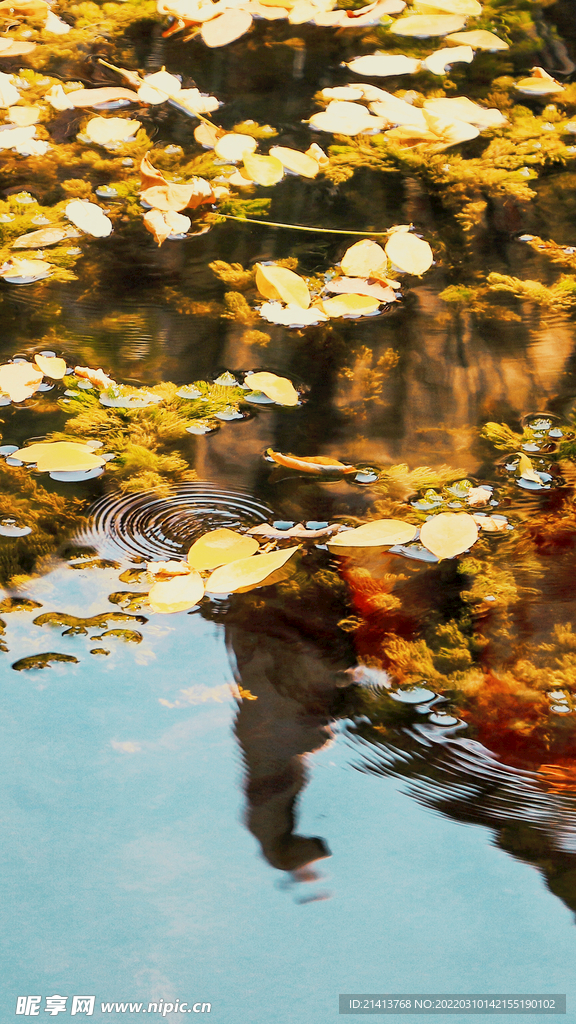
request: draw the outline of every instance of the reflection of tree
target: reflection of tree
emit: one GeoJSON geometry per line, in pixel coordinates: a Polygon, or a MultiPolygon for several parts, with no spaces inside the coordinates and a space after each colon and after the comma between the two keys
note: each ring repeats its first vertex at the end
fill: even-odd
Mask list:
{"type": "Polygon", "coordinates": [[[323,838],[295,835],[295,808],[298,795],[307,782],[305,755],[322,748],[331,738],[330,720],[343,711],[343,689],[348,677],[340,675],[351,663],[346,636],[335,628],[342,611],[338,594],[325,593],[321,605],[318,599],[318,588],[294,600],[275,605],[268,590],[266,604],[239,597],[227,619],[227,643],[236,663],[238,683],[255,698],[242,700],[235,726],[246,764],[247,825],[259,842],[264,855],[272,866],[289,872],[331,854],[323,838]]]}

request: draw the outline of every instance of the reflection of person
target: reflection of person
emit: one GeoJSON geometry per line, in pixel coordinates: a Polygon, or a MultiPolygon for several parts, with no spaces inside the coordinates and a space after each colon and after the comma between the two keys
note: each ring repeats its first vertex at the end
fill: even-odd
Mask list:
{"type": "Polygon", "coordinates": [[[242,699],[234,728],[243,751],[247,772],[246,790],[248,805],[247,826],[260,843],[264,856],[273,867],[286,871],[293,871],[331,854],[323,838],[295,835],[295,807],[298,795],[307,782],[305,755],[322,748],[331,738],[330,722],[342,704],[342,685],[348,678],[339,674],[351,664],[345,635],[335,629],[334,612],[324,595],[321,623],[312,601],[304,599],[279,606],[267,600],[264,608],[247,606],[240,597],[227,620],[226,636],[229,649],[236,663],[238,684],[257,699],[242,699]]]}

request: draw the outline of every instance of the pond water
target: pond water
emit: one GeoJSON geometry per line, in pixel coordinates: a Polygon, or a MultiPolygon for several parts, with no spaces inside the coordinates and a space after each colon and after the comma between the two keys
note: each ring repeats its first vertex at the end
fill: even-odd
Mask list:
{"type": "MultiPolygon", "coordinates": [[[[11,243],[44,223],[64,221],[65,199],[91,199],[110,213],[111,236],[68,238],[54,257],[49,244],[25,258],[52,260],[49,278],[24,285],[2,282],[1,362],[63,357],[68,373],[46,373],[42,387],[0,408],[1,733],[3,788],[3,980],[0,984],[2,1022],[24,1016],[17,999],[95,995],[94,1019],[137,1023],[142,1011],[176,1022],[180,1011],[147,1010],[148,1004],[210,1004],[210,1019],[224,1024],[330,1024],[339,1020],[338,993],[567,994],[567,1016],[576,1020],[576,175],[567,118],[576,116],[574,31],[568,3],[539,10],[525,26],[518,2],[486,4],[486,28],[509,32],[509,55],[479,53],[439,83],[427,71],[414,79],[423,97],[470,95],[520,126],[425,155],[418,148],[386,150],[382,135],[349,137],[310,130],[320,91],[351,82],[344,60],[401,44],[383,25],[354,29],[261,20],[227,47],[163,36],[168,20],[152,3],[60,5],[74,45],[62,47],[21,8],[16,37],[39,42],[29,57],[38,77],[25,79],[26,55],[1,62],[34,100],[44,84],[127,85],[97,59],[144,74],[164,68],[219,100],[216,124],[304,152],[314,140],[330,153],[330,172],[311,178],[288,174],[272,188],[255,185],[205,209],[188,210],[193,226],[159,246],[142,225],[136,170],[146,151],[170,180],[228,179],[233,169],[196,141],[199,120],[168,103],[127,108],[147,135],[110,151],[77,140],[86,129],[85,107],[51,110],[41,101],[50,151],[34,156],[10,153],[2,171],[2,260],[11,260],[11,243]],[[429,240],[435,261],[423,275],[402,274],[395,298],[370,315],[292,329],[259,317],[252,268],[289,259],[315,295],[356,240],[385,234],[398,224],[429,240]],[[265,553],[300,548],[273,577],[245,578],[175,610],[148,596],[157,582],[147,563],[185,560],[190,546],[214,530],[253,531],[265,553]],[[92,470],[13,455],[31,442],[95,442],[111,458],[92,470]],[[377,545],[339,550],[330,537],[374,518],[400,520],[407,536],[377,545]],[[472,523],[473,539],[443,556],[426,545],[425,523],[449,514],[472,523]],[[537,63],[562,80],[567,95],[518,97],[512,82],[537,63]],[[289,379],[298,391],[297,405],[239,389],[248,370],[289,379]],[[511,137],[533,170],[528,196],[506,146],[511,137]],[[268,452],[334,461],[312,473],[268,452]],[[558,148],[537,163],[538,140],[556,130],[558,148]],[[157,405],[132,409],[109,404],[154,394],[157,405]],[[117,202],[93,190],[106,182],[117,187],[117,202]],[[173,393],[197,385],[191,400],[173,393]]],[[[368,81],[395,94],[409,88],[404,78],[368,81]]],[[[436,46],[430,39],[406,42],[419,59],[436,46]]]]}

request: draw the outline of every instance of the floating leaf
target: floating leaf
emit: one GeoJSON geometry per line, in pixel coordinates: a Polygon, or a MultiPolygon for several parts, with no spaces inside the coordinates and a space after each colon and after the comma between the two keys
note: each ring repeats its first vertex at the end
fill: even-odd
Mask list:
{"type": "Polygon", "coordinates": [[[209,182],[199,177],[193,177],[190,181],[181,184],[172,182],[161,185],[157,185],[144,189],[141,193],[142,200],[152,207],[166,212],[172,210],[177,212],[187,208],[194,209],[205,203],[210,203],[214,201],[215,195],[209,182]]]}
{"type": "Polygon", "coordinates": [[[112,223],[99,206],[93,203],[79,199],[75,199],[67,204],[65,211],[67,217],[81,230],[94,237],[106,237],[110,235],[112,231],[112,223]]]}
{"type": "Polygon", "coordinates": [[[382,119],[374,116],[361,104],[350,102],[334,100],[329,103],[326,110],[313,115],[309,120],[310,124],[317,129],[335,134],[354,136],[369,131],[380,130],[384,125],[382,119]]]}
{"type": "Polygon", "coordinates": [[[72,472],[88,470],[98,468],[104,465],[106,460],[95,454],[89,444],[78,442],[71,442],[58,441],[37,443],[18,450],[13,454],[14,458],[26,463],[36,463],[39,472],[72,472]]]}
{"type": "Polygon", "coordinates": [[[12,248],[17,249],[45,248],[54,245],[67,238],[77,238],[81,235],[72,228],[63,226],[52,226],[28,233],[17,238],[11,244],[12,248]]]}
{"type": "Polygon", "coordinates": [[[22,40],[14,39],[4,36],[0,36],[0,59],[24,55],[29,53],[36,48],[36,43],[22,40]]]}
{"type": "Polygon", "coordinates": [[[190,218],[174,211],[168,211],[164,212],[157,209],[152,209],[146,213],[143,219],[144,226],[153,236],[158,245],[161,246],[166,239],[172,235],[184,234],[190,229],[191,223],[190,218]]]}
{"type": "Polygon", "coordinates": [[[204,595],[204,584],[198,572],[191,570],[188,574],[175,577],[169,580],[156,582],[149,591],[148,599],[151,609],[158,613],[173,613],[187,610],[197,605],[204,595]]]}
{"type": "Polygon", "coordinates": [[[523,79],[516,83],[515,87],[517,91],[529,95],[548,95],[563,92],[565,88],[555,80],[543,69],[539,67],[531,68],[532,73],[532,77],[523,79]]]}
{"type": "Polygon", "coordinates": [[[342,531],[328,541],[329,547],[364,547],[389,546],[408,543],[413,540],[417,532],[417,527],[412,524],[391,518],[372,521],[352,530],[342,531]]]}
{"type": "Polygon", "coordinates": [[[217,139],[214,146],[214,151],[219,158],[225,160],[235,163],[241,161],[246,153],[254,152],[257,146],[257,142],[255,138],[241,133],[228,133],[217,139]]]}
{"type": "Polygon", "coordinates": [[[400,270],[419,276],[426,272],[434,261],[433,253],[428,243],[412,233],[405,231],[395,231],[386,243],[385,252],[390,261],[400,270]]]}
{"type": "Polygon", "coordinates": [[[257,555],[235,561],[216,569],[206,582],[206,589],[208,593],[223,594],[233,593],[239,590],[265,584],[266,580],[274,573],[283,567],[298,549],[298,547],[293,547],[279,551],[257,555]]]}
{"type": "Polygon", "coordinates": [[[310,304],[310,295],[305,280],[289,269],[271,264],[267,265],[261,264],[256,264],[255,282],[258,290],[263,297],[274,300],[280,300],[288,304],[293,304],[307,310],[310,304]]]}
{"type": "Polygon", "coordinates": [[[465,25],[467,17],[456,15],[411,15],[399,19],[390,26],[390,31],[397,35],[418,38],[438,37],[460,31],[465,25]]]}
{"type": "Polygon", "coordinates": [[[479,128],[499,127],[507,124],[507,118],[496,108],[485,108],[466,97],[457,97],[449,98],[445,97],[426,100],[424,106],[424,111],[443,119],[454,119],[474,125],[479,128]]]}
{"type": "Polygon", "coordinates": [[[39,121],[41,113],[41,108],[37,106],[13,106],[8,109],[8,117],[10,122],[21,127],[28,127],[35,124],[39,121]]]}
{"type": "Polygon", "coordinates": [[[11,128],[0,131],[0,149],[12,149],[24,156],[41,156],[45,154],[49,148],[49,144],[43,140],[39,140],[35,138],[35,125],[11,128]]]}
{"type": "Polygon", "coordinates": [[[330,161],[327,155],[317,143],[313,143],[306,152],[306,155],[312,157],[318,164],[320,169],[323,169],[329,166],[330,161]]]}
{"type": "Polygon", "coordinates": [[[76,376],[89,381],[96,387],[100,389],[106,389],[115,385],[114,379],[105,374],[101,368],[95,369],[79,366],[74,366],[74,372],[76,376]]]}
{"type": "Polygon", "coordinates": [[[14,85],[14,76],[0,72],[0,107],[9,107],[14,104],[18,103],[20,99],[20,95],[17,89],[14,85]]]}
{"type": "Polygon", "coordinates": [[[37,353],[34,357],[35,362],[43,374],[53,379],[62,379],[66,372],[66,361],[62,358],[46,356],[37,353]]]}
{"type": "Polygon", "coordinates": [[[244,167],[249,178],[253,181],[263,186],[270,186],[275,184],[282,179],[284,173],[284,169],[281,161],[272,156],[262,156],[245,152],[243,158],[244,167]]]}
{"type": "Polygon", "coordinates": [[[478,17],[482,12],[482,7],[478,0],[416,0],[413,6],[413,10],[419,14],[432,15],[444,13],[465,16],[478,17]]]}
{"type": "Polygon", "coordinates": [[[420,536],[420,543],[439,558],[451,558],[468,550],[476,541],[478,537],[478,527],[472,516],[466,513],[442,513],[426,521],[421,527],[420,536]]]}
{"type": "Polygon", "coordinates": [[[455,47],[446,47],[435,51],[423,60],[421,67],[436,75],[445,75],[450,68],[452,64],[460,62],[471,63],[474,58],[474,52],[471,46],[463,46],[455,47]]]}
{"type": "Polygon", "coordinates": [[[270,156],[279,160],[286,169],[292,172],[308,178],[313,178],[319,173],[319,162],[312,156],[287,147],[276,146],[270,149],[270,156]]]}
{"type": "Polygon", "coordinates": [[[260,391],[275,402],[281,405],[290,406],[294,406],[298,404],[299,396],[291,381],[286,378],[267,372],[258,372],[246,376],[245,382],[251,388],[256,391],[260,391]]]}
{"type": "Polygon", "coordinates": [[[138,102],[138,98],[137,93],[122,87],[109,86],[92,89],[83,89],[74,90],[66,95],[67,99],[73,107],[78,108],[92,107],[122,99],[138,102]]]}
{"type": "Polygon", "coordinates": [[[389,303],[396,300],[395,292],[390,287],[384,286],[378,283],[371,283],[367,280],[359,278],[337,277],[327,283],[326,289],[331,292],[341,294],[354,294],[364,296],[368,296],[381,302],[389,303]]]}
{"type": "Polygon", "coordinates": [[[344,254],[341,261],[341,269],[344,274],[351,277],[370,278],[386,272],[387,268],[387,259],[384,249],[377,243],[366,238],[350,246],[344,254]]]}
{"type": "Polygon", "coordinates": [[[375,54],[358,57],[347,63],[347,67],[355,74],[380,77],[396,76],[415,73],[420,65],[420,60],[402,55],[379,53],[375,54]]]}
{"type": "Polygon", "coordinates": [[[355,317],[372,314],[378,310],[380,305],[380,300],[369,296],[355,293],[345,293],[322,301],[322,309],[327,313],[330,318],[347,317],[355,317]]]}
{"type": "Polygon", "coordinates": [[[527,455],[522,452],[519,457],[519,461],[517,466],[517,470],[521,478],[541,485],[542,481],[539,475],[535,472],[531,461],[527,455]]]}
{"type": "Polygon", "coordinates": [[[194,130],[194,137],[196,141],[206,149],[213,149],[222,135],[222,131],[214,126],[201,122],[194,130]]]}
{"type": "Polygon", "coordinates": [[[84,130],[84,134],[92,141],[99,144],[105,145],[111,142],[124,142],[135,134],[141,126],[141,122],[135,120],[118,117],[111,117],[109,118],[98,116],[91,119],[87,124],[84,130]]]}
{"type": "Polygon", "coordinates": [[[189,563],[181,561],[171,560],[169,561],[147,562],[147,571],[154,575],[164,575],[169,576],[188,575],[190,571],[189,563]]]}
{"type": "Polygon", "coordinates": [[[17,403],[25,400],[33,395],[37,390],[42,381],[43,373],[38,367],[28,362],[7,363],[0,367],[0,392],[9,396],[12,401],[17,403]]]}
{"type": "Polygon", "coordinates": [[[189,550],[187,557],[189,566],[196,570],[211,570],[228,563],[249,558],[258,550],[259,544],[254,539],[227,528],[222,528],[210,532],[198,539],[189,550]]]}
{"type": "Polygon", "coordinates": [[[471,30],[454,33],[447,36],[446,41],[453,42],[458,44],[469,45],[476,49],[492,51],[507,50],[510,45],[491,32],[484,30],[471,30]]]}
{"type": "Polygon", "coordinates": [[[377,99],[370,101],[370,110],[390,125],[413,125],[425,130],[427,126],[422,109],[417,107],[382,90],[376,89],[370,91],[368,98],[372,95],[377,94],[377,99]]]}
{"type": "Polygon", "coordinates": [[[16,257],[12,257],[9,262],[5,263],[0,270],[0,276],[6,281],[10,283],[29,283],[37,281],[47,277],[53,271],[53,266],[49,263],[45,261],[37,259],[23,259],[16,257]]]}
{"type": "Polygon", "coordinates": [[[244,35],[251,27],[253,21],[251,13],[240,9],[228,9],[221,15],[202,25],[201,34],[203,40],[208,47],[214,48],[224,46],[244,35]]]}
{"type": "Polygon", "coordinates": [[[262,305],[259,310],[260,316],[268,322],[295,328],[309,326],[328,321],[329,317],[317,306],[306,309],[295,304],[282,305],[278,302],[272,301],[262,305]]]}
{"type": "Polygon", "coordinates": [[[267,455],[277,463],[287,468],[296,470],[307,473],[332,474],[337,473],[348,474],[358,472],[355,466],[348,465],[329,457],[320,456],[312,457],[303,457],[283,454],[268,448],[267,455]]]}

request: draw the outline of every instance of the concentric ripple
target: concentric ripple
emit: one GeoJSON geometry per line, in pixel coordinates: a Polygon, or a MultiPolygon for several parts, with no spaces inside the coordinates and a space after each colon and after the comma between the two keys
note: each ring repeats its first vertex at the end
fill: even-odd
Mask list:
{"type": "Polygon", "coordinates": [[[160,496],[153,491],[122,495],[112,494],[102,497],[90,508],[91,524],[77,539],[83,544],[94,546],[100,552],[117,556],[119,552],[152,560],[182,557],[196,539],[207,531],[225,527],[232,529],[245,528],[270,520],[273,516],[273,511],[246,492],[223,490],[209,483],[196,481],[175,487],[168,495],[160,496]]]}

